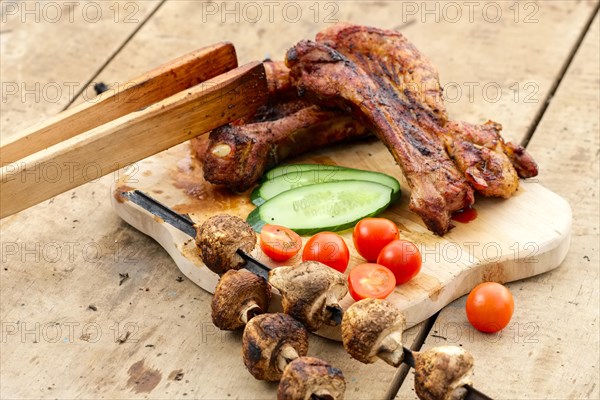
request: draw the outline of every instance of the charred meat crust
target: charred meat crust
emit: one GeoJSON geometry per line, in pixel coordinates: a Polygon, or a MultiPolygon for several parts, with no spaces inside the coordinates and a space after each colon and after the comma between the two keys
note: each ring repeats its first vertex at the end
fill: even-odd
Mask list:
{"type": "MultiPolygon", "coordinates": [[[[342,103],[369,125],[390,151],[402,169],[412,189],[410,208],[422,218],[429,229],[438,234],[444,234],[450,227],[450,214],[473,204],[473,191],[447,154],[438,133],[440,121],[433,111],[416,103],[408,103],[412,97],[403,94],[412,92],[400,89],[404,83],[402,76],[411,72],[404,71],[402,63],[395,65],[407,46],[404,41],[396,44],[387,36],[374,35],[364,27],[366,38],[343,38],[364,43],[369,48],[376,49],[383,54],[372,54],[378,59],[371,64],[378,64],[380,60],[390,60],[386,70],[393,72],[393,81],[385,84],[370,77],[376,73],[373,66],[367,74],[355,54],[370,55],[374,52],[362,53],[356,45],[337,44],[337,50],[320,43],[301,41],[292,50],[293,59],[287,58],[287,64],[291,69],[292,81],[300,88],[314,94],[322,101],[342,103]]],[[[424,73],[417,73],[423,79],[410,82],[417,84],[429,82],[430,78],[424,73]]],[[[397,33],[393,33],[392,38],[403,37],[397,33]]],[[[437,72],[429,74],[437,77],[437,72]]],[[[412,71],[416,71],[419,64],[412,71]]]]}
{"type": "Polygon", "coordinates": [[[526,150],[523,146],[508,142],[506,145],[505,150],[512,163],[518,174],[522,178],[528,178],[532,177],[537,176],[538,172],[538,168],[537,164],[532,157],[526,150]]]}
{"type": "Polygon", "coordinates": [[[346,385],[344,376],[341,370],[331,366],[330,364],[320,359],[312,357],[300,357],[289,364],[286,368],[278,387],[277,400],[297,400],[310,399],[313,394],[323,397],[327,397],[333,400],[341,400],[345,391],[346,385]],[[327,395],[323,396],[324,391],[327,395]]]}
{"type": "Polygon", "coordinates": [[[370,135],[367,129],[350,115],[339,110],[314,105],[305,98],[299,97],[296,89],[291,83],[288,69],[283,62],[266,62],[265,66],[269,90],[269,102],[250,117],[213,130],[210,134],[208,149],[197,156],[204,161],[204,178],[210,183],[223,185],[236,192],[243,192],[257,182],[267,169],[275,166],[287,158],[328,145],[370,135]]]}
{"type": "Polygon", "coordinates": [[[470,184],[479,192],[485,196],[503,197],[508,198],[519,188],[519,178],[515,169],[506,153],[506,145],[500,134],[502,128],[500,124],[490,121],[482,125],[475,125],[464,122],[451,121],[446,124],[446,132],[445,139],[447,152],[454,160],[457,166],[465,175],[470,184]]]}
{"type": "Polygon", "coordinates": [[[248,253],[254,249],[257,240],[255,232],[252,229],[245,221],[238,217],[224,214],[220,214],[212,217],[205,221],[201,226],[197,228],[196,243],[200,251],[200,255],[206,266],[214,272],[220,275],[231,269],[239,269],[246,263],[237,253],[238,249],[248,253]]]}
{"type": "Polygon", "coordinates": [[[279,371],[277,361],[280,350],[286,345],[292,346],[300,357],[306,356],[308,348],[308,333],[302,324],[288,315],[280,313],[273,314],[263,314],[255,317],[249,321],[245,328],[242,339],[244,365],[257,380],[276,381],[280,379],[283,371],[279,371]]]}
{"type": "Polygon", "coordinates": [[[228,270],[220,279],[215,290],[212,300],[211,307],[211,315],[213,323],[219,328],[223,330],[236,330],[241,328],[246,324],[242,319],[242,313],[249,305],[255,305],[254,314],[263,313],[267,311],[271,297],[271,292],[270,285],[262,278],[246,270],[228,270]]]}
{"type": "Polygon", "coordinates": [[[279,104],[270,108],[271,115],[265,117],[264,121],[227,125],[210,132],[209,145],[204,155],[204,178],[211,183],[224,185],[236,192],[242,192],[258,181],[267,169],[275,166],[287,158],[328,145],[366,136],[370,134],[367,129],[351,116],[336,110],[327,110],[315,105],[308,106],[300,100],[279,104]],[[226,155],[218,154],[219,145],[230,149],[226,155]]]}

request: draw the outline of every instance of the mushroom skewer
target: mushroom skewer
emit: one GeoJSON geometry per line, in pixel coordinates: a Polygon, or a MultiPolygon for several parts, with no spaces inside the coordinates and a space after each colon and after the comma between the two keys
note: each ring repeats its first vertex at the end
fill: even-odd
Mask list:
{"type": "Polygon", "coordinates": [[[249,371],[256,379],[270,381],[280,380],[288,364],[294,360],[307,354],[308,346],[308,333],[302,324],[286,314],[280,313],[262,314],[251,319],[246,325],[242,338],[244,363],[249,371]]]}
{"type": "Polygon", "coordinates": [[[473,357],[463,348],[455,346],[440,346],[421,352],[413,352],[408,349],[404,348],[404,353],[410,353],[410,357],[405,357],[405,362],[415,369],[415,390],[419,399],[430,400],[442,399],[447,400],[492,400],[491,398],[472,387],[473,357]]]}
{"type": "MultiPolygon", "coordinates": [[[[132,191],[123,191],[119,193],[120,197],[131,201],[193,238],[196,237],[196,227],[193,221],[183,215],[176,212],[144,193],[138,190],[132,191]]],[[[268,274],[269,268],[238,248],[234,249],[236,254],[247,262],[237,268],[243,267],[256,274],[268,280],[268,274]]],[[[463,386],[466,390],[465,400],[491,400],[491,398],[480,392],[468,384],[463,386]]],[[[403,354],[401,361],[414,368],[416,367],[415,358],[416,354],[409,349],[400,345],[403,354]]],[[[287,359],[283,353],[284,359],[287,363],[298,357],[299,354],[294,357],[288,357],[287,359]]],[[[310,400],[320,400],[318,395],[312,394],[310,400]]],[[[250,320],[250,324],[258,318],[263,317],[269,314],[263,314],[250,320]]],[[[329,311],[336,312],[341,309],[335,308],[329,311]]]]}
{"type": "Polygon", "coordinates": [[[211,304],[211,315],[213,323],[219,328],[223,330],[236,330],[241,328],[252,318],[267,311],[271,296],[271,290],[269,284],[262,278],[246,270],[228,270],[220,279],[213,296],[211,304]]]}
{"type": "MultiPolygon", "coordinates": [[[[139,190],[120,192],[121,197],[126,198],[145,209],[186,234],[196,239],[203,260],[209,269],[221,275],[232,269],[237,270],[242,267],[268,281],[270,268],[248,254],[256,245],[256,236],[251,227],[239,218],[228,215],[216,215],[205,221],[201,226],[197,227],[192,220],[183,215],[176,212],[139,190]]],[[[324,322],[330,325],[339,325],[342,320],[343,310],[337,302],[348,292],[343,275],[339,274],[343,278],[330,276],[326,279],[329,286],[326,291],[320,291],[320,294],[325,295],[325,312],[326,316],[309,324],[312,330],[316,330],[315,325],[319,326],[324,322]]],[[[330,275],[336,272],[328,268],[330,275]]],[[[281,292],[282,285],[278,285],[281,292]]]]}
{"type": "MultiPolygon", "coordinates": [[[[120,198],[129,200],[191,237],[196,239],[198,235],[198,228],[192,220],[185,216],[171,209],[150,196],[139,190],[121,191],[119,194],[120,198]]],[[[232,251],[225,258],[235,261],[233,266],[222,268],[223,260],[218,260],[213,264],[207,266],[221,276],[227,269],[237,269],[244,268],[257,275],[267,280],[270,268],[247,253],[254,248],[256,241],[256,236],[251,240],[252,236],[247,230],[244,238],[244,242],[248,247],[245,248],[240,245],[227,247],[232,251]]],[[[223,252],[224,248],[220,246],[220,251],[223,252]]],[[[237,238],[239,243],[240,238],[237,238]]],[[[203,259],[206,265],[206,260],[203,259]]]]}
{"type": "Polygon", "coordinates": [[[307,261],[293,267],[280,267],[269,271],[269,283],[280,291],[282,298],[282,304],[284,312],[299,320],[311,331],[316,331],[324,324],[335,326],[340,324],[343,311],[338,302],[347,294],[348,290],[345,275],[321,263],[314,261],[307,261]]]}
{"type": "Polygon", "coordinates": [[[318,358],[312,357],[301,357],[292,361],[285,369],[278,387],[277,400],[284,400],[308,399],[313,400],[339,400],[343,399],[346,386],[344,376],[341,370],[331,366],[330,364],[318,358]]]}
{"type": "Polygon", "coordinates": [[[342,334],[343,344],[348,353],[354,358],[364,363],[373,363],[379,358],[393,366],[398,367],[402,362],[415,369],[415,384],[419,398],[427,400],[441,399],[446,400],[456,400],[460,399],[475,400],[492,400],[487,396],[481,393],[470,386],[473,362],[472,356],[459,347],[448,346],[432,349],[422,353],[414,352],[402,345],[402,335],[405,323],[404,317],[397,308],[385,300],[373,299],[365,299],[355,303],[346,310],[342,322],[342,334]]]}

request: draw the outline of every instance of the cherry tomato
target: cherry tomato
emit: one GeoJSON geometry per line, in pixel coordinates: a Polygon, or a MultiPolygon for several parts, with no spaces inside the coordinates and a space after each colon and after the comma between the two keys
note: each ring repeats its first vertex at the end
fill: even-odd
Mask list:
{"type": "Polygon", "coordinates": [[[415,244],[406,240],[399,239],[391,242],[382,249],[377,259],[377,263],[385,266],[391,270],[394,274],[398,285],[408,282],[419,273],[422,263],[421,255],[419,250],[415,244]]]}
{"type": "Polygon", "coordinates": [[[389,220],[384,218],[365,218],[358,222],[353,231],[353,239],[355,247],[360,255],[370,262],[375,262],[382,249],[389,243],[399,238],[399,232],[396,224],[389,220]]]}
{"type": "Polygon", "coordinates": [[[394,289],[396,285],[395,277],[391,270],[381,265],[372,263],[365,263],[354,267],[350,272],[348,277],[349,291],[353,299],[357,301],[367,298],[371,298],[382,299],[387,297],[394,289]]]}
{"type": "Polygon", "coordinates": [[[512,317],[514,309],[514,300],[510,291],[504,286],[498,283],[492,282],[487,282],[480,284],[473,289],[469,295],[466,302],[466,311],[467,317],[471,324],[478,330],[482,332],[491,333],[499,331],[508,325],[512,317]]]}
{"type": "Polygon", "coordinates": [[[350,256],[348,248],[345,242],[341,236],[332,232],[320,232],[309,239],[304,248],[302,255],[302,261],[317,261],[327,265],[343,273],[347,268],[350,256]]]}
{"type": "Polygon", "coordinates": [[[262,250],[267,256],[276,261],[285,261],[296,255],[300,250],[302,246],[302,241],[299,235],[288,228],[282,226],[266,224],[262,229],[260,236],[260,245],[262,250]]]}

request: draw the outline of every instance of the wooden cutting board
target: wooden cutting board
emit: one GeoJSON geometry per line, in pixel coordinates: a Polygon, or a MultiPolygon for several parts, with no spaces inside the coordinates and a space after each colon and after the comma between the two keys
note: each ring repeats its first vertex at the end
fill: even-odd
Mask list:
{"type": "MultiPolygon", "coordinates": [[[[340,165],[382,172],[395,176],[402,184],[402,198],[381,215],[390,219],[399,225],[401,237],[415,242],[421,249],[423,264],[420,274],[408,283],[398,286],[388,299],[405,313],[408,327],[415,325],[429,317],[457,298],[468,293],[478,284],[485,281],[506,282],[522,279],[548,271],[560,265],[570,247],[571,211],[567,201],[532,180],[521,182],[519,191],[508,200],[477,197],[475,205],[478,217],[469,223],[455,223],[456,227],[443,237],[436,236],[426,229],[420,218],[408,210],[409,190],[400,170],[383,144],[374,139],[350,144],[337,146],[296,158],[291,161],[340,165]]],[[[192,154],[190,143],[184,143],[137,163],[118,179],[111,196],[114,209],[129,224],[153,238],[168,252],[182,272],[190,279],[208,292],[213,293],[219,277],[202,264],[192,239],[140,207],[118,196],[119,191],[138,189],[179,212],[186,213],[198,223],[215,214],[228,213],[245,218],[254,207],[249,200],[249,192],[237,195],[207,183],[202,176],[202,165],[192,154]]],[[[352,252],[349,269],[364,261],[353,248],[351,230],[340,232],[352,252]]],[[[338,328],[327,328],[318,332],[323,336],[339,339],[340,333],[338,328]]],[[[271,266],[279,265],[263,255],[258,246],[252,254],[271,266]]],[[[341,304],[346,307],[354,301],[348,295],[341,304]]],[[[273,310],[280,309],[279,298],[275,296],[273,310]]],[[[298,255],[287,263],[295,265],[301,261],[298,255]]]]}

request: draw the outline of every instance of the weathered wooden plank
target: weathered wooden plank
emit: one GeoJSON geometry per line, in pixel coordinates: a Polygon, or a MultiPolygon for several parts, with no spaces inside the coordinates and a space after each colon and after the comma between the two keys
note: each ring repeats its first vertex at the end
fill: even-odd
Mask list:
{"type": "Polygon", "coordinates": [[[159,4],[161,0],[137,1],[31,1],[13,0],[0,3],[0,51],[2,58],[0,73],[2,77],[0,130],[2,139],[7,139],[13,134],[58,113],[73,100],[105,62],[148,17],[159,4]]]}
{"type": "MultiPolygon", "coordinates": [[[[257,398],[274,397],[275,386],[255,381],[243,368],[240,355],[240,335],[217,332],[210,322],[210,297],[186,280],[178,282],[178,272],[166,254],[153,242],[124,224],[111,212],[107,195],[118,174],[88,184],[1,222],[3,236],[0,307],[3,330],[1,370],[3,379],[1,397],[152,397],[257,398]],[[124,340],[126,328],[137,329],[122,345],[115,342],[115,333],[124,340]],[[61,333],[55,343],[56,329],[47,324],[59,322],[61,333]],[[130,277],[119,286],[120,274],[128,273],[130,277]]],[[[278,60],[296,40],[313,36],[330,18],[391,28],[406,24],[414,18],[401,2],[376,2],[319,3],[319,14],[316,19],[312,2],[301,2],[302,16],[296,22],[291,5],[286,16],[282,15],[283,4],[277,6],[271,20],[267,6],[258,3],[263,13],[257,21],[248,8],[228,13],[217,3],[176,1],[167,3],[97,78],[109,84],[119,83],[183,53],[224,39],[235,42],[241,63],[269,55],[278,60]]],[[[457,23],[437,21],[431,16],[404,28],[408,36],[438,65],[444,83],[455,81],[466,90],[465,82],[499,82],[506,93],[518,78],[522,88],[529,78],[540,85],[539,101],[544,98],[591,6],[589,2],[567,2],[539,3],[538,24],[487,22],[482,16],[472,23],[465,17],[457,23]],[[531,53],[544,62],[517,63],[521,55],[531,53]]],[[[350,359],[337,343],[311,337],[311,354],[325,358],[344,370],[348,380],[347,398],[384,398],[396,371],[383,363],[366,366],[350,359]]],[[[479,97],[462,97],[450,108],[454,117],[474,121],[490,117],[506,124],[509,138],[519,140],[540,104],[528,105],[511,103],[509,98],[488,104],[479,97]]],[[[59,72],[60,66],[44,61],[44,68],[59,72]]],[[[78,53],[71,53],[61,63],[76,62],[78,53]]],[[[412,342],[416,329],[406,333],[407,343],[412,342]]]]}
{"type": "MultiPolygon", "coordinates": [[[[571,204],[574,218],[571,248],[564,263],[559,268],[541,276],[507,285],[515,297],[515,312],[510,325],[498,334],[481,334],[469,325],[464,312],[465,298],[455,302],[441,312],[425,344],[425,348],[447,344],[462,346],[472,352],[476,361],[476,381],[478,387],[494,398],[583,398],[594,399],[600,397],[599,344],[598,330],[600,301],[598,289],[600,257],[598,248],[600,213],[598,207],[599,186],[600,110],[599,90],[600,82],[600,62],[598,49],[600,21],[597,14],[593,23],[535,133],[528,147],[539,163],[541,170],[539,180],[542,184],[565,197],[571,204]]],[[[414,398],[411,372],[397,398],[414,398]]]]}

